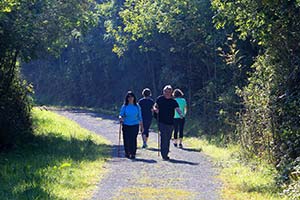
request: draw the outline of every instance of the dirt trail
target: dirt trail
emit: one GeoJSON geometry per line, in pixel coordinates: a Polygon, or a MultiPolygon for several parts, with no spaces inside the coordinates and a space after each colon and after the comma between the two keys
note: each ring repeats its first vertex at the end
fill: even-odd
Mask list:
{"type": "Polygon", "coordinates": [[[141,149],[141,135],[138,136],[138,149],[135,161],[124,158],[123,149],[121,149],[121,157],[118,157],[118,134],[119,126],[118,121],[114,118],[88,111],[78,110],[61,110],[56,112],[78,123],[83,127],[100,135],[111,141],[112,145],[112,159],[106,163],[105,167],[110,170],[98,185],[97,189],[94,194],[93,199],[105,200],[112,199],[164,199],[211,200],[220,199],[219,192],[221,185],[219,181],[214,177],[217,175],[217,170],[213,167],[212,163],[207,156],[195,149],[187,147],[183,149],[176,148],[171,145],[170,154],[171,161],[164,161],[157,155],[157,134],[152,132],[150,134],[149,149],[141,149]]]}

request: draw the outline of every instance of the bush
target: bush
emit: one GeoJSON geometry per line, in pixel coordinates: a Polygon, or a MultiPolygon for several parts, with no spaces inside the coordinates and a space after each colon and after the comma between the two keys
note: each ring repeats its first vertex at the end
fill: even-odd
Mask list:
{"type": "MultiPolygon", "coordinates": [[[[28,93],[32,91],[31,87],[27,85],[26,81],[22,81],[19,76],[19,72],[15,71],[14,77],[11,83],[7,83],[8,79],[5,79],[0,86],[0,145],[0,149],[7,148],[11,147],[16,144],[22,139],[30,134],[31,130],[31,124],[30,113],[32,101],[28,94],[28,93]]],[[[5,73],[2,70],[1,73],[5,73]]]]}
{"type": "Polygon", "coordinates": [[[253,73],[249,78],[249,84],[238,92],[243,99],[243,103],[246,109],[241,113],[241,119],[240,126],[238,127],[242,145],[246,151],[251,154],[262,156],[272,157],[272,151],[271,153],[272,145],[274,140],[273,136],[272,123],[273,120],[272,115],[272,104],[273,100],[272,91],[274,89],[274,85],[272,81],[271,81],[274,75],[274,66],[270,62],[267,57],[261,56],[257,60],[253,67],[255,71],[253,73]]]}
{"type": "Polygon", "coordinates": [[[298,157],[293,163],[292,161],[292,165],[295,165],[292,168],[291,172],[289,176],[290,180],[291,180],[289,185],[287,185],[285,190],[283,192],[285,195],[289,197],[289,199],[294,200],[300,199],[300,157],[298,157]]]}

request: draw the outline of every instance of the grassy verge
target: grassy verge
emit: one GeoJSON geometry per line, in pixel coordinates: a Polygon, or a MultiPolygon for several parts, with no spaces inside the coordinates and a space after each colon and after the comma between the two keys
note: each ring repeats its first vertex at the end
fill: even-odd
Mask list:
{"type": "Polygon", "coordinates": [[[221,195],[223,199],[234,200],[239,200],[243,199],[252,200],[280,200],[287,199],[279,195],[280,191],[275,182],[274,179],[276,172],[274,168],[270,165],[263,161],[251,160],[253,161],[247,161],[243,160],[239,153],[241,149],[239,146],[232,146],[225,148],[221,148],[214,145],[208,143],[207,141],[196,138],[186,138],[184,142],[190,146],[194,148],[201,148],[204,153],[211,157],[216,164],[220,169],[220,173],[219,177],[222,181],[223,185],[222,193],[221,195]]]}
{"type": "Polygon", "coordinates": [[[33,109],[34,133],[34,137],[27,143],[9,152],[2,152],[0,155],[0,199],[85,199],[91,197],[92,192],[95,188],[96,184],[104,173],[103,164],[109,156],[110,152],[109,142],[90,132],[82,128],[75,123],[54,113],[47,111],[41,111],[38,109],[33,109]]]}

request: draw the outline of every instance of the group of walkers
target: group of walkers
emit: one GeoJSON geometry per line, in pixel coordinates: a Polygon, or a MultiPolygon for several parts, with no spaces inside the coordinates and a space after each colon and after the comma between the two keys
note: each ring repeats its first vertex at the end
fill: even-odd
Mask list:
{"type": "Polygon", "coordinates": [[[174,131],[173,143],[175,147],[183,148],[182,142],[185,120],[185,116],[187,112],[187,105],[186,101],[183,97],[183,92],[179,89],[175,89],[174,92],[170,85],[166,85],[163,89],[163,95],[157,97],[155,103],[151,96],[151,89],[145,88],[142,92],[143,97],[138,102],[136,97],[132,91],[128,91],[125,97],[124,103],[121,108],[119,119],[122,126],[123,138],[125,154],[126,158],[135,159],[137,147],[137,138],[139,131],[142,133],[143,144],[142,148],[148,148],[147,144],[149,136],[149,129],[151,125],[153,117],[157,119],[158,123],[158,127],[160,134],[160,149],[163,160],[170,160],[169,155],[168,157],[170,142],[173,131],[174,131]],[[179,133],[179,139],[178,136],[178,131],[179,133]]]}

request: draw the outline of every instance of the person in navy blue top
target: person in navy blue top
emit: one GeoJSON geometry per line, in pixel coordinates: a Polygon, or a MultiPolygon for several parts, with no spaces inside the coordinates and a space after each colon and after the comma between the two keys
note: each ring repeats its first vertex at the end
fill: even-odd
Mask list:
{"type": "Polygon", "coordinates": [[[143,144],[142,148],[147,148],[147,143],[149,136],[149,129],[151,125],[152,122],[153,110],[154,101],[153,100],[150,96],[151,96],[151,91],[149,88],[145,88],[142,92],[143,98],[141,98],[138,102],[139,106],[141,107],[142,115],[142,119],[143,123],[144,131],[142,132],[143,144]]]}
{"type": "Polygon", "coordinates": [[[127,95],[126,95],[124,103],[121,108],[119,116],[120,123],[122,124],[123,140],[124,143],[125,157],[132,159],[135,159],[137,147],[137,136],[139,131],[139,127],[140,127],[142,132],[143,130],[143,126],[141,112],[140,106],[137,103],[137,102],[136,98],[133,92],[129,91],[128,91],[127,95]]]}

